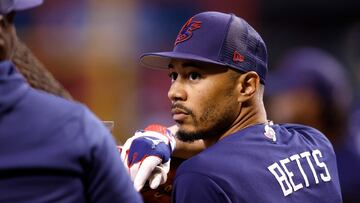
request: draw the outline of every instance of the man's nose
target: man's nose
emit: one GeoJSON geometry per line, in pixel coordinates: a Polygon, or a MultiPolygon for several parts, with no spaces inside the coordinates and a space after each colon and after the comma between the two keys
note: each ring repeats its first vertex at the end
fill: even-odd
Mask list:
{"type": "Polygon", "coordinates": [[[168,92],[168,97],[170,100],[171,101],[185,101],[187,98],[187,94],[185,90],[184,85],[180,80],[177,80],[172,83],[168,92]]]}

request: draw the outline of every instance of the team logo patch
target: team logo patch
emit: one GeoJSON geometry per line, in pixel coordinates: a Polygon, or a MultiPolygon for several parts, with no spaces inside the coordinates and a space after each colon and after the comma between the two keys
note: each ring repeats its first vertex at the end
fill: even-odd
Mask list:
{"type": "Polygon", "coordinates": [[[264,135],[268,138],[272,140],[274,142],[276,142],[276,134],[274,130],[267,124],[266,126],[265,124],[265,128],[264,131],[265,129],[264,135]]]}
{"type": "Polygon", "coordinates": [[[196,30],[200,28],[201,26],[201,21],[193,21],[193,18],[190,18],[184,25],[179,32],[174,44],[174,46],[191,38],[194,30],[196,30]]]}

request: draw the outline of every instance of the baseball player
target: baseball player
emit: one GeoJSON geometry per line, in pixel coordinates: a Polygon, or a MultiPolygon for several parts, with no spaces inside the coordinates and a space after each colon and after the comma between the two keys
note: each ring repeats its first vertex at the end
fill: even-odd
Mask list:
{"type": "Polygon", "coordinates": [[[0,155],[0,202],[32,202],[36,203],[49,202],[72,202],[76,203],[87,202],[142,202],[140,195],[136,192],[117,152],[115,143],[110,133],[94,114],[81,104],[69,101],[30,87],[21,74],[18,73],[10,59],[12,55],[16,38],[14,27],[11,25],[13,14],[16,11],[30,8],[41,4],[42,0],[0,0],[0,155]]]}
{"type": "MultiPolygon", "coordinates": [[[[203,140],[205,149],[181,164],[177,171],[172,194],[173,202],[312,202],[342,202],[334,150],[328,139],[320,131],[307,126],[295,124],[275,124],[268,120],[263,102],[264,89],[266,84],[267,62],[267,53],[265,44],[259,34],[243,19],[234,15],[217,12],[202,12],[190,18],[181,29],[174,43],[174,49],[168,52],[146,53],[140,58],[140,63],[146,67],[164,69],[169,72],[171,83],[168,95],[172,105],[171,113],[177,125],[176,139],[186,142],[203,140]]],[[[137,173],[133,179],[144,178],[143,172],[139,175],[142,164],[150,157],[157,157],[162,161],[150,174],[150,185],[160,168],[169,160],[170,153],[174,150],[184,150],[185,145],[172,144],[170,131],[150,130],[141,131],[129,140],[124,157],[129,168],[140,163],[140,169],[131,171],[137,173]]]]}

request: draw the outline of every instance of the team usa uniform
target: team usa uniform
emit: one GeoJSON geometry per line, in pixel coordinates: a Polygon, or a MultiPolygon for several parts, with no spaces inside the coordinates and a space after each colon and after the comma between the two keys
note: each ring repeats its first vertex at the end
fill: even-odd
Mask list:
{"type": "Polygon", "coordinates": [[[102,124],[85,106],[30,88],[21,75],[15,69],[11,62],[5,61],[0,63],[0,191],[0,202],[34,202],[38,203],[45,202],[142,202],[141,197],[135,191],[122,163],[114,141],[109,131],[102,124]]]}
{"type": "MultiPolygon", "coordinates": [[[[261,87],[257,87],[251,83],[265,85],[266,75],[268,70],[267,49],[265,43],[259,34],[243,19],[233,14],[227,14],[219,12],[202,12],[190,18],[181,29],[175,41],[173,51],[145,53],[140,57],[140,63],[146,67],[174,71],[176,77],[172,81],[168,95],[172,103],[173,118],[180,115],[174,120],[178,123],[179,131],[188,136],[201,132],[194,139],[209,139],[203,135],[207,129],[225,127],[220,125],[216,127],[211,116],[215,115],[219,117],[229,112],[221,112],[220,107],[232,109],[237,113],[232,121],[227,116],[229,128],[223,130],[224,134],[218,134],[208,140],[215,143],[193,157],[181,164],[176,173],[172,196],[172,201],[176,203],[244,202],[277,203],[285,202],[310,203],[335,203],[342,202],[335,154],[332,146],[328,139],[320,132],[312,128],[300,125],[290,124],[274,125],[252,123],[256,122],[266,122],[266,110],[260,97],[261,87]],[[241,73],[235,84],[221,84],[229,81],[220,73],[213,73],[216,66],[232,69],[241,73]],[[225,101],[233,101],[239,110],[228,105],[216,96],[214,102],[220,102],[220,106],[210,105],[213,96],[228,90],[230,92],[225,101]],[[197,79],[189,77],[192,70],[188,63],[195,63],[195,74],[199,68],[203,68],[205,73],[203,78],[201,70],[197,79]],[[200,107],[197,115],[184,107],[197,108],[196,103],[200,107]],[[232,132],[233,128],[240,130],[230,135],[224,132],[232,132]],[[237,93],[230,95],[234,91],[241,91],[244,97],[237,93]],[[244,128],[247,122],[254,124],[244,128]],[[206,77],[212,75],[219,74],[219,77],[206,77]],[[257,73],[256,77],[248,72],[257,73]],[[245,105],[248,110],[242,111],[245,105]],[[190,71],[185,70],[189,65],[190,71]],[[214,65],[207,68],[207,64],[214,65]],[[199,117],[198,123],[195,116],[199,117]],[[202,124],[209,121],[208,125],[202,124]],[[214,112],[220,111],[218,115],[214,112]]],[[[148,155],[157,155],[154,151],[148,155]]],[[[153,143],[156,152],[156,142],[153,143]]],[[[142,151],[138,148],[132,151],[142,151]]]]}
{"type": "Polygon", "coordinates": [[[271,125],[258,124],[246,128],[224,138],[202,152],[181,164],[176,174],[172,198],[173,202],[233,202],[272,202],[276,203],[285,202],[296,202],[300,203],[309,202],[323,203],[342,202],[337,170],[336,159],[332,145],[323,134],[316,130],[307,126],[291,124],[271,125]]]}

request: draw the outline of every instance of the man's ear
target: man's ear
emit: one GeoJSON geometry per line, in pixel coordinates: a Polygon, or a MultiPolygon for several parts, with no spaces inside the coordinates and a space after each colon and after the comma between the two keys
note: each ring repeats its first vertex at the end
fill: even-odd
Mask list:
{"type": "Polygon", "coordinates": [[[259,89],[260,87],[260,79],[257,73],[253,71],[251,71],[241,74],[237,81],[237,90],[239,94],[238,99],[239,102],[244,102],[252,98],[259,89]]]}

